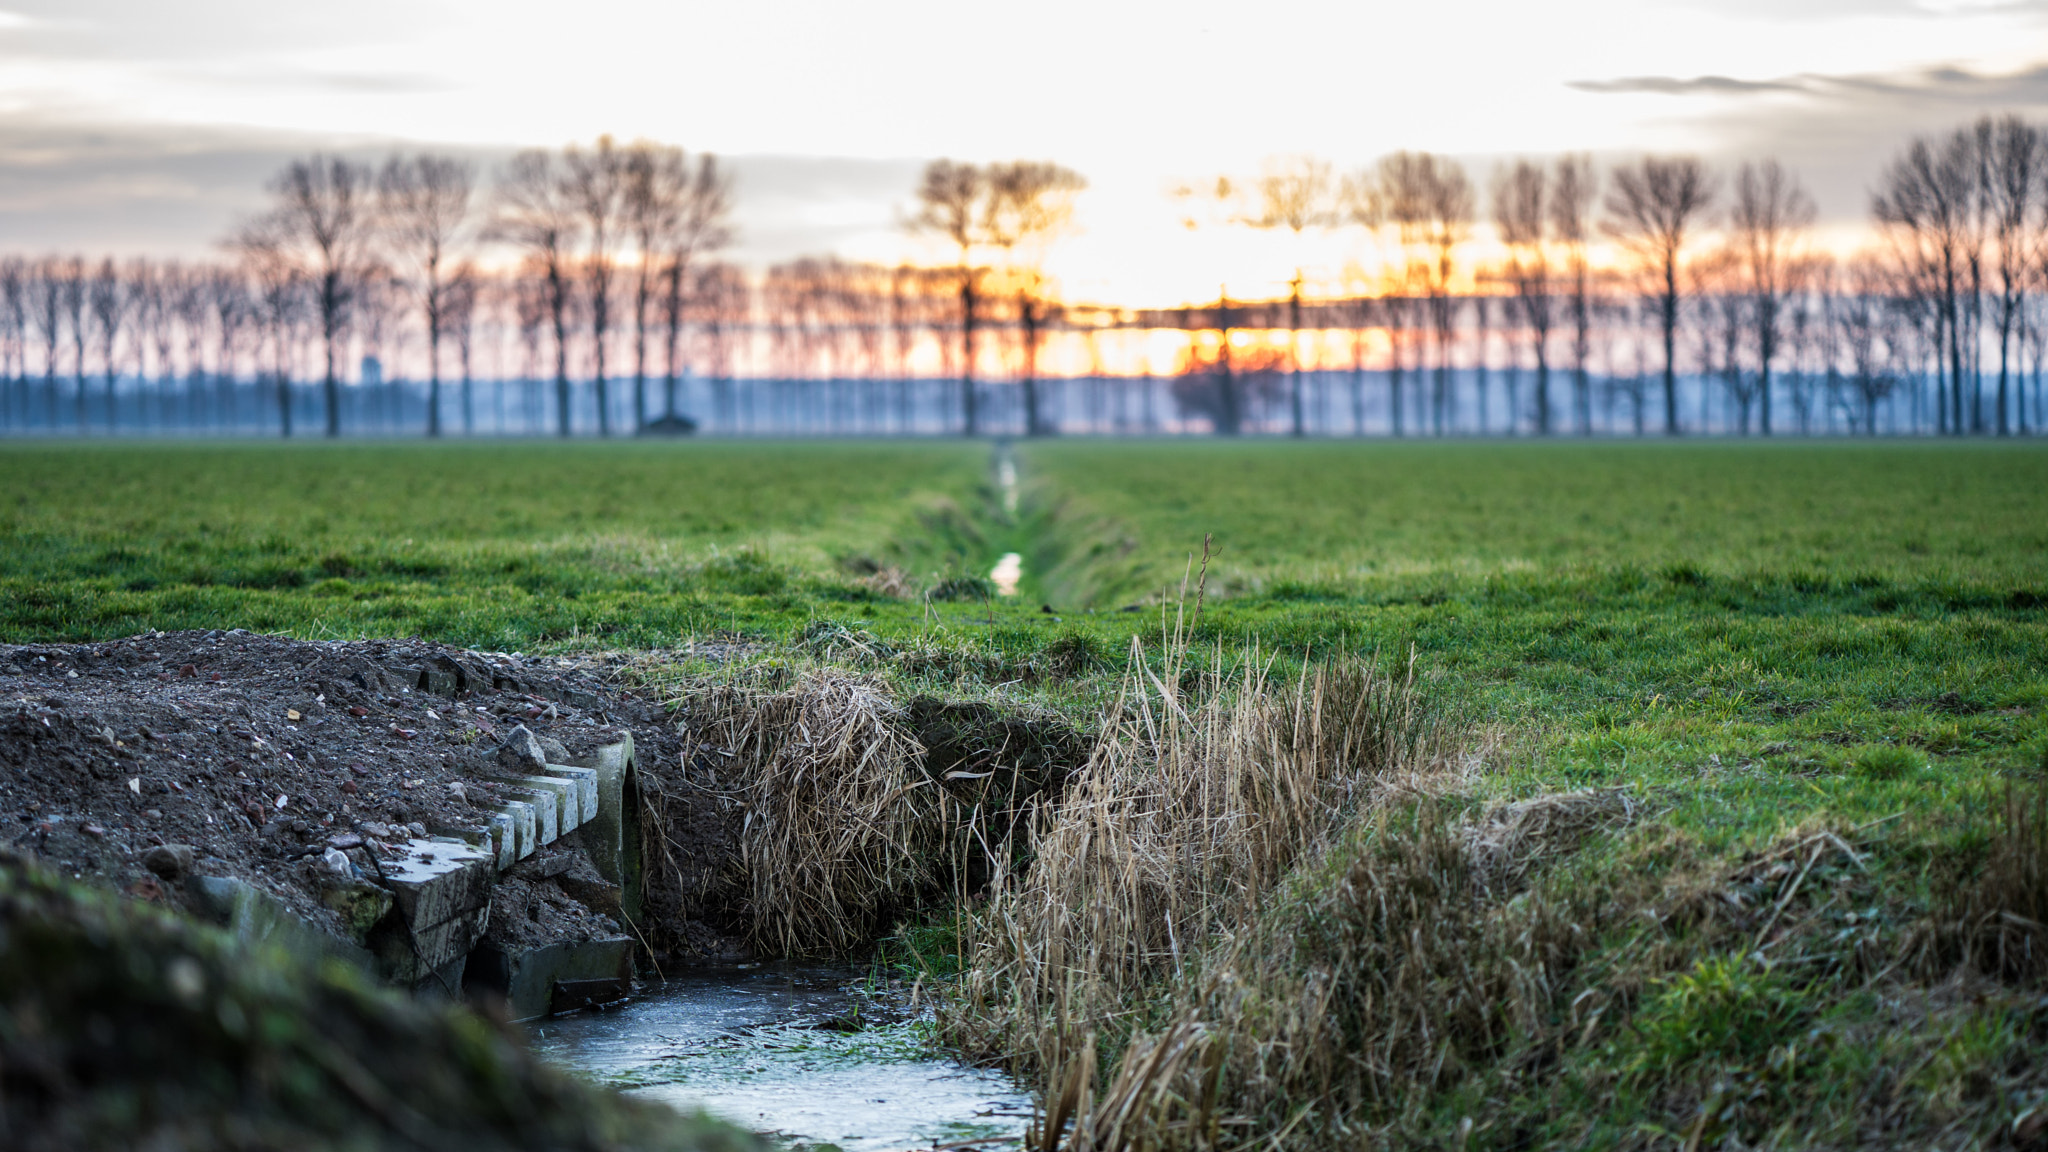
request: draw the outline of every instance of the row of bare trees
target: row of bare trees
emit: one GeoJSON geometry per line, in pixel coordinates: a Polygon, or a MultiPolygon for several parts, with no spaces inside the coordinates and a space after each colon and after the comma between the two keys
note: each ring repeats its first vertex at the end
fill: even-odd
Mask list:
{"type": "MultiPolygon", "coordinates": [[[[1739,249],[1723,245],[1684,265],[1673,345],[1676,387],[1662,397],[1665,300],[1634,268],[1581,269],[1561,257],[1553,286],[1528,253],[1475,273],[1484,291],[1338,292],[1156,312],[1057,306],[1008,273],[986,268],[977,280],[974,392],[984,430],[1156,430],[1586,434],[1640,430],[1661,401],[1684,412],[1688,431],[1754,431],[1764,395],[1778,401],[1777,427],[1822,428],[1878,429],[1881,405],[1902,429],[1946,429],[1942,314],[1886,252],[1840,261],[1810,252],[1772,268],[1763,292],[1739,249]],[[1048,343],[1085,383],[1039,378],[1037,362],[1048,343]],[[1155,363],[1159,330],[1183,333],[1183,352],[1155,363]],[[1568,404],[1550,403],[1553,363],[1569,378],[1568,404]]],[[[296,295],[243,264],[203,266],[63,259],[0,261],[0,424],[17,429],[245,428],[319,416],[322,391],[294,383],[321,380],[328,359],[315,282],[300,279],[296,295]]],[[[678,340],[654,325],[650,358],[674,380],[665,410],[697,412],[719,429],[927,432],[964,426],[959,270],[807,258],[775,265],[756,278],[725,262],[700,261],[683,286],[678,340]]],[[[349,428],[381,433],[439,428],[439,386],[421,377],[438,338],[461,379],[460,431],[561,428],[565,380],[582,428],[635,418],[616,392],[598,407],[588,304],[574,293],[557,329],[558,284],[529,269],[465,275],[431,335],[416,292],[383,278],[358,282],[339,345],[367,355],[357,384],[340,390],[349,428]],[[556,385],[544,404],[538,381],[556,385]]],[[[2017,430],[2038,426],[2046,295],[2030,292],[2015,313],[2010,370],[2017,430]]],[[[634,360],[633,324],[611,338],[614,359],[634,360]]]]}
{"type": "MultiPolygon", "coordinates": [[[[1280,158],[1250,178],[1221,177],[1176,190],[1188,227],[1248,227],[1282,234],[1296,246],[1285,298],[1149,314],[1060,303],[1044,268],[1048,247],[1069,229],[1082,177],[1049,161],[928,165],[908,225],[950,253],[938,266],[879,266],[826,257],[790,261],[753,276],[717,258],[731,239],[732,186],[715,158],[643,141],[520,152],[485,187],[467,162],[438,155],[396,156],[379,166],[323,155],[292,162],[271,182],[272,208],[235,232],[227,265],[61,258],[0,260],[0,369],[12,386],[0,413],[14,426],[58,426],[60,380],[71,391],[72,425],[84,430],[95,384],[107,427],[119,420],[121,380],[149,386],[157,411],[196,413],[237,379],[270,390],[277,427],[292,433],[297,381],[314,379],[325,433],[340,434],[350,365],[363,354],[358,382],[378,385],[385,364],[424,368],[423,431],[443,434],[443,369],[459,366],[462,431],[472,431],[477,378],[551,381],[554,430],[568,436],[578,409],[610,435],[628,376],[633,430],[688,429],[678,392],[694,371],[726,424],[749,380],[952,381],[947,420],[970,436],[986,430],[985,398],[1014,388],[1025,435],[1058,430],[1040,365],[1051,342],[1095,376],[1133,373],[1130,357],[1106,369],[1101,346],[1135,330],[1173,326],[1193,333],[1172,395],[1184,414],[1224,434],[1265,426],[1276,394],[1292,435],[1310,431],[1309,389],[1348,379],[1354,428],[1362,431],[1370,376],[1389,432],[1594,432],[1596,402],[1609,419],[1624,402],[1641,428],[1653,395],[1662,432],[1781,430],[1788,403],[1806,430],[1814,395],[1855,396],[1855,426],[1876,430],[1878,404],[1909,395],[1908,425],[1952,433],[2026,432],[2039,425],[2041,309],[2048,278],[2048,135],[2012,116],[1913,141],[1884,173],[1873,201],[1879,243],[1843,262],[1814,243],[1815,204],[1793,174],[1770,159],[1718,174],[1696,157],[1646,157],[1603,173],[1584,155],[1505,163],[1483,188],[1453,158],[1401,151],[1348,175],[1313,157],[1280,158]],[[1318,292],[1308,282],[1311,247],[1349,229],[1373,254],[1318,292]],[[1506,419],[1491,416],[1494,381],[1504,388],[1506,419]],[[1627,258],[1594,263],[1602,241],[1627,258]],[[1483,218],[1496,244],[1474,244],[1483,218]]],[[[920,427],[911,389],[865,388],[866,426],[920,427]]]]}
{"type": "Polygon", "coordinates": [[[398,287],[412,302],[424,326],[430,435],[440,435],[440,393],[446,338],[460,337],[476,293],[479,252],[488,244],[508,245],[540,288],[540,303],[553,336],[559,431],[569,431],[569,366],[575,341],[587,341],[605,434],[610,432],[606,392],[618,370],[611,353],[621,330],[628,336],[636,427],[648,424],[647,388],[651,373],[660,372],[671,403],[665,417],[671,420],[686,296],[697,266],[730,242],[731,185],[714,157],[645,141],[622,146],[602,136],[592,146],[522,152],[511,159],[487,193],[480,192],[473,166],[456,158],[426,154],[394,157],[380,168],[321,154],[289,164],[271,183],[272,208],[240,229],[231,243],[268,301],[302,300],[315,324],[322,353],[321,383],[326,435],[338,435],[345,345],[367,296],[380,284],[398,287]]]}

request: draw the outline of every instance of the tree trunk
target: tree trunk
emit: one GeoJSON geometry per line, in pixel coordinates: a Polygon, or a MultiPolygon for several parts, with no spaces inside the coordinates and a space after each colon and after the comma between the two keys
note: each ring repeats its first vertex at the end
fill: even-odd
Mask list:
{"type": "Polygon", "coordinates": [[[963,265],[961,276],[962,332],[961,401],[964,436],[971,438],[978,434],[978,422],[975,369],[977,306],[975,278],[973,270],[963,265]]]}
{"type": "Polygon", "coordinates": [[[1665,285],[1660,316],[1664,357],[1663,382],[1667,435],[1675,436],[1681,435],[1676,392],[1675,352],[1678,293],[1676,278],[1676,253],[1672,252],[1664,263],[1665,285]]]}
{"type": "Polygon", "coordinates": [[[1289,354],[1290,376],[1291,433],[1297,439],[1305,437],[1305,427],[1299,352],[1299,333],[1301,325],[1301,274],[1298,269],[1291,285],[1290,312],[1290,345],[1289,354]]]}

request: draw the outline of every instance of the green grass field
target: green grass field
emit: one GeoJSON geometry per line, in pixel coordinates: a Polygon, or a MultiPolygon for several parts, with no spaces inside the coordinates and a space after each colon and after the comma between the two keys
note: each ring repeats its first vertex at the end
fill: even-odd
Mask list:
{"type": "Polygon", "coordinates": [[[1157,646],[1161,601],[1174,601],[1206,534],[1214,548],[1196,637],[1235,653],[1253,641],[1287,661],[1346,649],[1417,661],[1470,723],[1502,732],[1550,780],[1593,782],[1691,772],[1703,764],[1814,765],[1885,745],[1989,766],[2038,762],[2048,739],[2048,453],[2032,446],[1905,444],[1664,445],[1094,442],[1032,444],[1019,452],[1025,499],[1018,517],[1001,512],[985,446],[931,443],[705,443],[674,445],[15,445],[0,451],[0,633],[13,641],[101,638],[154,628],[238,626],[316,638],[413,634],[489,648],[673,646],[687,637],[735,634],[773,643],[836,627],[902,644],[916,638],[978,656],[959,666],[1008,680],[1057,644],[1118,661],[1134,632],[1157,646]],[[1012,548],[1026,555],[1024,593],[1014,601],[920,603],[915,590],[977,573],[1012,548]],[[893,566],[905,575],[894,588],[870,575],[893,566]]]}
{"type": "Polygon", "coordinates": [[[2048,452],[2032,446],[1898,444],[1646,445],[1253,444],[1054,444],[1030,448],[1027,471],[1068,531],[1048,535],[1035,558],[1048,594],[1112,600],[1179,584],[1208,533],[1214,550],[1200,636],[1297,652],[1350,648],[1417,656],[1420,668],[1449,682],[1470,718],[1512,733],[1552,777],[1591,783],[1743,762],[1807,765],[1867,746],[1903,744],[1922,754],[1993,764],[2039,763],[2048,730],[2048,452]]]}
{"type": "Polygon", "coordinates": [[[875,598],[844,573],[848,561],[913,564],[927,558],[889,553],[911,523],[944,518],[950,497],[973,488],[986,471],[986,449],[959,445],[571,444],[512,445],[11,445],[0,450],[0,632],[12,640],[102,638],[150,628],[245,627],[313,638],[414,634],[505,651],[587,639],[618,645],[669,646],[692,632],[777,629],[823,605],[875,598]]]}
{"type": "MultiPolygon", "coordinates": [[[[1989,858],[2002,789],[2048,768],[2048,450],[2029,444],[1490,444],[1072,441],[1018,446],[1023,498],[1016,516],[1004,513],[988,446],[931,442],[291,446],[0,446],[0,636],[12,641],[89,639],[159,628],[239,626],[316,638],[412,634],[488,648],[670,647],[687,638],[743,636],[779,658],[854,658],[929,689],[1047,703],[1085,721],[1115,687],[1135,633],[1154,661],[1164,620],[1187,616],[1200,659],[1241,660],[1252,647],[1283,670],[1348,652],[1414,670],[1471,757],[1473,803],[1597,785],[1631,785],[1654,803],[1656,825],[1587,851],[1561,881],[1597,887],[1648,874],[1705,886],[1786,838],[1826,827],[1857,836],[1863,872],[1831,877],[1844,902],[1799,915],[1809,957],[1876,932],[1896,947],[1989,858]],[[967,581],[1012,549],[1026,557],[1021,597],[984,601],[967,581]],[[1213,547],[1201,603],[1181,591],[1207,535],[1213,547]]],[[[1640,1144],[1629,1111],[1655,1112],[1709,1082],[1762,1083],[1758,1117],[1814,1121],[1844,1145],[1875,1090],[1939,1095],[1959,1133],[2014,1114],[2043,1087],[2012,1068],[2041,1066],[2037,1010],[2010,998],[1922,1009],[1912,1025],[1886,1030],[1899,1009],[1874,985],[1820,986],[1799,971],[1749,962],[1700,937],[1722,967],[1654,976],[1631,1023],[1611,1021],[1535,1081],[1490,1070],[1416,1107],[1448,1146],[1461,1115],[1551,1143],[1640,1144]],[[1800,1075],[1773,1080],[1784,1045],[1718,1037],[1764,1001],[1769,1028],[1837,1037],[1800,1075]]]]}

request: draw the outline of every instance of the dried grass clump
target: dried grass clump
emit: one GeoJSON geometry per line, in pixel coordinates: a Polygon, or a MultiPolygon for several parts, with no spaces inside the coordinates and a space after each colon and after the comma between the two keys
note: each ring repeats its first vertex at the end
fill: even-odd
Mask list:
{"type": "Polygon", "coordinates": [[[1509,901],[1491,899],[1476,861],[1469,826],[1453,818],[1448,801],[1425,798],[1401,810],[1381,809],[1265,902],[1265,912],[1248,916],[1179,987],[1148,1029],[1133,1036],[1106,1089],[1097,1097],[1083,1081],[1084,1061],[1072,1061],[1054,1080],[1064,1094],[1078,1096],[1071,1128],[1060,1138],[1050,1114],[1037,1134],[1041,1147],[1091,1150],[1240,1148],[1255,1144],[1312,1148],[1374,1146],[1419,1117],[1430,1095],[1476,1073],[1533,1066],[1579,1036],[1581,1021],[1560,1009],[1580,986],[1580,961],[1611,922],[1633,911],[1583,894],[1538,890],[1509,901]]]}
{"type": "Polygon", "coordinates": [[[688,699],[693,737],[713,746],[715,776],[708,791],[741,805],[740,860],[749,888],[748,943],[762,955],[844,954],[872,939],[896,913],[933,889],[933,862],[941,857],[945,837],[927,779],[911,770],[924,751],[899,723],[903,711],[878,678],[820,669],[803,673],[788,687],[768,691],[730,683],[706,689],[688,699]]]}
{"type": "Polygon", "coordinates": [[[1372,795],[1411,788],[1441,768],[1435,724],[1409,680],[1389,679],[1360,662],[1309,668],[1292,684],[1273,684],[1256,658],[1230,683],[1217,668],[1186,678],[1173,653],[1156,675],[1134,651],[1132,669],[1091,757],[1030,843],[1031,865],[1021,878],[1000,877],[963,934],[968,970],[944,1019],[951,1041],[968,1050],[1057,1077],[1084,1051],[1083,1028],[1119,1040],[1137,1027],[1156,982],[1196,961],[1220,932],[1236,927],[1302,858],[1372,795]]]}
{"type": "Polygon", "coordinates": [[[1918,966],[1929,976],[1945,975],[1957,967],[1967,967],[2000,979],[2020,981],[2048,974],[2048,785],[2036,784],[2021,789],[2008,785],[1983,871],[1971,882],[1955,886],[1916,936],[1918,966]]]}
{"type": "Polygon", "coordinates": [[[1040,1077],[1048,1104],[1032,1139],[1043,1150],[1353,1148],[1413,1122],[1420,1103],[1466,1076],[1535,1066],[1591,1034],[1599,1010],[1580,1020],[1574,995],[1586,986],[1580,961],[1608,929],[1643,906],[1601,886],[1544,884],[1545,865],[1643,817],[1641,797],[1618,789],[1543,796],[1461,815],[1461,766],[1412,677],[1390,678],[1359,662],[1310,667],[1291,682],[1270,682],[1255,659],[1229,684],[1213,671],[1189,678],[1170,657],[1156,676],[1139,659],[1091,760],[1033,837],[1031,868],[1002,884],[965,929],[968,970],[941,1019],[950,1041],[1040,1077]]]}
{"type": "Polygon", "coordinates": [[[1644,800],[1626,787],[1554,793],[1490,807],[1481,817],[1466,824],[1465,833],[1474,874],[1489,894],[1508,895],[1525,887],[1530,875],[1550,860],[1573,853],[1592,836],[1634,824],[1644,813],[1644,800]]]}

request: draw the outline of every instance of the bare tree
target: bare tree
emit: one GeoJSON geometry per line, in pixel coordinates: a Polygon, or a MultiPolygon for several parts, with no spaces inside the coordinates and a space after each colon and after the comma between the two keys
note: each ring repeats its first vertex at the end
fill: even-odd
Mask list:
{"type": "Polygon", "coordinates": [[[667,257],[680,216],[689,178],[683,149],[639,140],[625,149],[623,156],[623,223],[635,246],[634,290],[632,307],[634,368],[633,401],[636,430],[645,430],[648,424],[646,393],[649,327],[662,279],[661,264],[667,257]]]}
{"type": "Polygon", "coordinates": [[[1892,394],[1899,382],[1904,361],[1893,293],[1894,274],[1879,254],[1861,253],[1848,263],[1846,290],[1834,295],[1831,318],[1845,356],[1848,381],[1858,401],[1863,431],[1870,436],[1877,433],[1877,405],[1892,394]]]}
{"type": "Polygon", "coordinates": [[[411,290],[423,310],[426,328],[429,387],[427,403],[427,436],[441,436],[441,347],[447,330],[451,280],[450,267],[470,221],[474,179],[473,167],[452,157],[424,154],[390,158],[379,175],[378,187],[382,217],[388,241],[398,259],[401,283],[411,290]]]}
{"type": "Polygon", "coordinates": [[[573,144],[563,151],[564,193],[581,216],[586,246],[582,262],[585,297],[592,336],[593,376],[600,436],[610,435],[607,352],[612,323],[611,289],[616,273],[617,248],[625,225],[626,162],[609,135],[601,135],[588,153],[573,144]]]}
{"type": "Polygon", "coordinates": [[[374,174],[370,168],[338,157],[317,154],[307,159],[293,161],[269,183],[276,204],[261,220],[248,226],[236,246],[245,248],[253,243],[288,261],[312,284],[323,355],[323,399],[326,436],[340,436],[339,349],[370,260],[375,229],[374,174]]]}
{"type": "Polygon", "coordinates": [[[63,341],[65,312],[64,265],[57,257],[49,257],[39,261],[32,270],[28,290],[31,327],[35,330],[41,350],[46,425],[55,427],[59,402],[59,386],[57,381],[60,349],[63,341]]]}
{"type": "Polygon", "coordinates": [[[81,435],[87,431],[88,396],[86,346],[88,337],[89,309],[89,279],[84,259],[75,256],[59,263],[54,270],[61,294],[61,304],[71,339],[74,392],[74,413],[76,428],[81,435]]]}
{"type": "Polygon", "coordinates": [[[1473,191],[1463,168],[1454,161],[1427,153],[1400,152],[1381,158],[1372,177],[1353,186],[1354,215],[1372,225],[1393,224],[1406,261],[1402,295],[1412,300],[1419,294],[1426,304],[1436,352],[1431,408],[1434,431],[1443,433],[1451,400],[1449,375],[1458,304],[1450,289],[1456,250],[1469,235],[1474,205],[1473,191]]]}
{"type": "MultiPolygon", "coordinates": [[[[294,431],[291,385],[292,352],[309,281],[289,222],[273,217],[267,224],[244,228],[235,245],[256,286],[255,317],[271,349],[271,380],[277,404],[281,437],[290,438],[294,431]]],[[[314,307],[320,318],[324,359],[330,376],[334,371],[333,344],[337,333],[329,326],[323,287],[313,282],[314,307]]],[[[339,427],[334,406],[338,398],[329,395],[330,427],[339,427]]]]}
{"type": "MultiPolygon", "coordinates": [[[[694,275],[698,261],[719,252],[733,241],[731,180],[715,155],[699,154],[694,168],[683,167],[677,187],[676,214],[664,248],[659,254],[659,273],[663,288],[661,306],[664,329],[664,420],[680,419],[676,397],[683,364],[683,335],[691,310],[687,292],[697,281],[694,275]]],[[[722,292],[731,289],[726,280],[715,278],[710,282],[722,292]]],[[[729,387],[730,374],[724,378],[729,387]]]]}
{"type": "Polygon", "coordinates": [[[972,438],[978,431],[975,367],[980,283],[987,269],[974,263],[975,251],[983,245],[987,176],[978,166],[942,158],[928,163],[917,191],[918,209],[910,221],[912,230],[937,236],[951,243],[957,250],[956,275],[959,306],[960,390],[963,434],[972,438]]]}
{"type": "Polygon", "coordinates": [[[1617,169],[1605,205],[1610,218],[1605,225],[1610,234],[1633,251],[1649,266],[1659,284],[1658,309],[1664,359],[1663,376],[1666,434],[1675,436],[1681,433],[1677,394],[1676,342],[1679,319],[1681,255],[1689,234],[1715,198],[1714,180],[1697,157],[1644,157],[1635,165],[1617,169]]]}
{"type": "Polygon", "coordinates": [[[118,421],[117,384],[124,338],[128,336],[133,312],[133,285],[123,276],[112,258],[104,258],[87,283],[87,314],[96,343],[102,369],[108,431],[114,430],[118,421]]]}
{"type": "Polygon", "coordinates": [[[732,385],[738,358],[740,337],[753,316],[753,290],[741,270],[729,264],[714,262],[699,265],[692,274],[693,282],[682,295],[688,304],[701,366],[711,385],[714,414],[726,431],[736,430],[738,417],[732,385]]]}
{"type": "MultiPolygon", "coordinates": [[[[1542,165],[1521,159],[1510,169],[1496,172],[1492,192],[1492,216],[1498,235],[1508,254],[1504,271],[1515,292],[1516,314],[1527,333],[1536,370],[1534,399],[1536,432],[1548,436],[1553,430],[1550,390],[1549,341],[1554,316],[1549,259],[1545,239],[1548,192],[1547,172],[1542,165]]],[[[1518,415],[1511,412],[1511,429],[1518,415]]]]}
{"type": "Polygon", "coordinates": [[[1567,306],[1571,327],[1574,400],[1580,435],[1592,434],[1592,399],[1589,366],[1595,310],[1592,275],[1587,253],[1592,207],[1598,193],[1599,177],[1589,156],[1579,154],[1560,156],[1554,164],[1548,203],[1549,228],[1552,238],[1563,250],[1567,288],[1567,306]]]}
{"type": "Polygon", "coordinates": [[[131,266],[130,275],[136,287],[136,322],[138,347],[153,355],[153,365],[143,365],[141,355],[136,356],[137,384],[154,379],[157,423],[169,424],[172,412],[172,359],[176,343],[177,316],[173,302],[184,278],[184,269],[174,262],[156,265],[138,259],[131,266]]]}
{"type": "Polygon", "coordinates": [[[1996,434],[2009,435],[2010,395],[2015,347],[2030,279],[2041,256],[2043,218],[2036,210],[2045,186],[2044,169],[2048,169],[2048,139],[2040,129],[2011,114],[1979,126],[1986,145],[1982,161],[1985,180],[1985,198],[1996,259],[1996,281],[1992,295],[1999,361],[1996,397],[1996,434]]]}
{"type": "Polygon", "coordinates": [[[0,376],[8,393],[4,401],[7,423],[17,423],[25,431],[30,422],[32,405],[27,378],[26,357],[30,323],[29,314],[32,271],[28,262],[20,256],[0,257],[0,376]]]}
{"type": "MultiPolygon", "coordinates": [[[[258,302],[251,294],[249,278],[237,269],[216,268],[209,280],[207,302],[213,314],[215,335],[218,341],[216,360],[221,413],[224,425],[232,425],[235,420],[237,365],[254,340],[261,318],[258,302]]],[[[245,255],[244,262],[263,254],[259,251],[245,255]]]]}
{"type": "Polygon", "coordinates": [[[442,287],[440,326],[445,335],[453,338],[460,375],[460,406],[464,436],[473,435],[475,430],[474,401],[474,351],[481,276],[473,264],[465,262],[451,271],[442,287]]]}
{"type": "Polygon", "coordinates": [[[1074,197],[1086,187],[1086,180],[1074,171],[1048,161],[1016,161],[989,165],[987,172],[987,201],[983,223],[990,246],[1000,252],[1011,269],[1022,336],[1023,364],[1022,378],[1026,434],[1034,436],[1044,433],[1037,375],[1037,361],[1042,332],[1048,318],[1042,269],[1044,247],[1070,225],[1074,197]]]}
{"type": "Polygon", "coordinates": [[[568,369],[568,333],[573,285],[572,251],[579,234],[578,206],[569,194],[559,166],[548,151],[534,149],[515,154],[498,181],[492,235],[520,247],[536,281],[535,301],[551,326],[554,339],[558,434],[563,437],[571,435],[571,399],[568,369]]]}
{"type": "MultiPolygon", "coordinates": [[[[1259,176],[1249,184],[1254,202],[1251,210],[1241,215],[1238,221],[1260,229],[1281,229],[1291,233],[1297,241],[1307,230],[1333,227],[1343,218],[1339,190],[1328,163],[1310,155],[1270,159],[1259,176]]],[[[1289,316],[1290,345],[1288,362],[1291,433],[1297,439],[1305,435],[1299,344],[1302,316],[1303,271],[1298,261],[1290,283],[1289,316]]]]}
{"type": "Polygon", "coordinates": [[[1978,258],[1973,217],[1978,188],[1974,136],[1960,131],[1941,143],[1916,138],[1885,172],[1872,202],[1873,215],[1886,233],[1903,268],[1928,294],[1937,360],[1944,366],[1948,393],[1942,397],[1938,420],[1941,428],[1959,435],[1966,431],[1964,379],[1965,355],[1963,296],[1978,258]]]}
{"type": "Polygon", "coordinates": [[[1760,403],[1760,430],[1765,437],[1772,434],[1772,367],[1780,352],[1783,307],[1790,273],[1806,231],[1818,215],[1813,201],[1798,181],[1773,158],[1757,163],[1743,163],[1736,178],[1734,203],[1730,213],[1731,242],[1739,260],[1747,294],[1757,375],[1755,387],[1760,403]]]}

